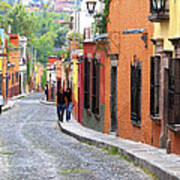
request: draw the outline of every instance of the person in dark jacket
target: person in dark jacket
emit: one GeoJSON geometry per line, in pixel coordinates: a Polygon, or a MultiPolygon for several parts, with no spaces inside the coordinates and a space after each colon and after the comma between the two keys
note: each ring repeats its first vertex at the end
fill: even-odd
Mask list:
{"type": "Polygon", "coordinates": [[[46,99],[44,100],[48,101],[48,85],[47,83],[44,90],[45,92],[45,97],[46,99]]]}
{"type": "Polygon", "coordinates": [[[66,121],[69,121],[71,117],[72,107],[73,107],[72,100],[72,92],[70,88],[67,88],[66,93],[67,100],[66,115],[66,121]]]}
{"type": "Polygon", "coordinates": [[[65,107],[66,105],[65,106],[66,102],[65,97],[66,95],[63,89],[60,89],[57,93],[57,101],[56,99],[57,103],[57,113],[59,121],[63,122],[63,119],[65,107]]]}

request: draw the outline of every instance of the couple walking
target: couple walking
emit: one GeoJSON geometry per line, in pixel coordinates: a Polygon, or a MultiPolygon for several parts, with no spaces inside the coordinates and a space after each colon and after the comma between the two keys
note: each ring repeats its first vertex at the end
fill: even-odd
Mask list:
{"type": "Polygon", "coordinates": [[[68,88],[65,92],[62,87],[57,93],[57,112],[59,121],[63,122],[63,118],[65,109],[66,109],[66,121],[69,121],[71,117],[72,105],[72,97],[71,99],[72,93],[70,88],[68,88]]]}

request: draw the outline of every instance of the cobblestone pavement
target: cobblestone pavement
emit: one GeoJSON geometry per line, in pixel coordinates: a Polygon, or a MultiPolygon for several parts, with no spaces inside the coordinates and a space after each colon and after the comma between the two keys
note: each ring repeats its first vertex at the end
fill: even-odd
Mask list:
{"type": "Polygon", "coordinates": [[[68,180],[147,180],[152,179],[140,169],[134,166],[133,164],[126,161],[118,155],[109,155],[107,151],[85,144],[83,144],[72,138],[62,133],[57,125],[56,111],[55,107],[40,104],[39,101],[43,94],[35,94],[33,95],[17,101],[15,106],[13,109],[3,113],[0,117],[0,180],[68,180]]]}

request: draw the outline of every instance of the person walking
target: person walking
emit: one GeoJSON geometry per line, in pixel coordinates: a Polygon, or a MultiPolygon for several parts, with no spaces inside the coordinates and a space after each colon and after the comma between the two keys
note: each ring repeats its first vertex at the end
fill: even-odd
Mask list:
{"type": "Polygon", "coordinates": [[[69,121],[71,117],[72,107],[73,107],[72,100],[72,92],[70,88],[67,88],[66,93],[67,100],[66,115],[66,121],[69,121]]]}
{"type": "Polygon", "coordinates": [[[57,105],[57,113],[59,121],[63,122],[63,119],[65,107],[65,96],[66,96],[64,91],[62,87],[57,93],[57,97],[56,101],[57,105]]]}
{"type": "Polygon", "coordinates": [[[47,83],[44,90],[45,92],[45,100],[48,101],[48,85],[47,83]]]}

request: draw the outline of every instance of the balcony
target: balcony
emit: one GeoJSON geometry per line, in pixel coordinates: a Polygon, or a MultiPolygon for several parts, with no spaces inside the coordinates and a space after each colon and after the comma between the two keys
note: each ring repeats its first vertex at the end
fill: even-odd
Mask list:
{"type": "Polygon", "coordinates": [[[164,22],[169,20],[169,9],[168,0],[150,0],[150,11],[151,15],[148,17],[149,21],[154,22],[164,22]]]}

